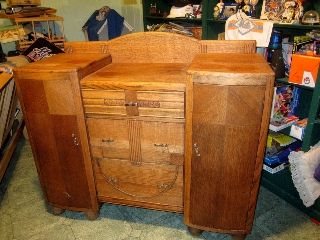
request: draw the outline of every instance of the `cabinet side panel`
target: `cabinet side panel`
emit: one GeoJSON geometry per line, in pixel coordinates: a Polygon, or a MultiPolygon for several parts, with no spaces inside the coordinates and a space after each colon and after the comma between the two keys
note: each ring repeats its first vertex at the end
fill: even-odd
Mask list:
{"type": "Polygon", "coordinates": [[[64,182],[64,177],[61,168],[56,150],[56,146],[55,139],[53,136],[52,125],[51,120],[49,115],[45,114],[36,114],[28,112],[27,113],[28,120],[27,125],[29,134],[32,139],[32,145],[34,156],[35,161],[36,161],[42,185],[44,189],[48,202],[58,204],[63,206],[67,204],[67,198],[63,194],[66,190],[64,182]]]}
{"type": "Polygon", "coordinates": [[[194,88],[192,137],[194,150],[192,155],[191,174],[190,207],[190,224],[208,229],[219,229],[225,231],[244,231],[246,228],[246,222],[252,185],[252,181],[258,144],[262,109],[258,103],[263,102],[264,94],[264,87],[232,86],[219,86],[195,84],[194,88]],[[209,99],[215,99],[215,104],[209,99]],[[255,94],[250,94],[251,90],[255,94]]]}
{"type": "Polygon", "coordinates": [[[61,205],[65,205],[66,201],[65,197],[57,193],[65,191],[65,186],[63,182],[63,177],[60,171],[60,166],[58,162],[58,157],[55,150],[56,147],[52,132],[52,127],[49,115],[48,114],[48,105],[46,99],[43,82],[36,80],[27,80],[20,78],[16,78],[17,85],[18,87],[20,100],[22,104],[24,112],[24,117],[26,121],[26,125],[37,169],[45,197],[49,203],[56,203],[61,205]],[[56,186],[53,188],[49,187],[51,186],[56,186]]]}
{"type": "Polygon", "coordinates": [[[21,89],[20,93],[20,97],[25,104],[24,103],[25,111],[28,113],[42,113],[47,114],[48,112],[48,106],[45,93],[43,81],[32,80],[18,79],[17,78],[17,83],[19,87],[19,89],[21,89]]]}
{"type": "Polygon", "coordinates": [[[45,91],[48,104],[49,112],[50,114],[65,115],[70,115],[75,114],[75,110],[73,94],[71,83],[68,79],[56,79],[58,80],[50,81],[46,81],[44,84],[45,91]]]}
{"type": "Polygon", "coordinates": [[[56,141],[57,151],[59,161],[64,179],[66,190],[63,194],[65,194],[68,200],[68,204],[71,206],[76,206],[80,208],[85,208],[90,207],[90,204],[87,178],[85,174],[83,154],[82,152],[77,124],[77,116],[51,115],[52,122],[53,128],[53,133],[56,141]]]}
{"type": "Polygon", "coordinates": [[[42,186],[48,203],[54,206],[75,210],[98,209],[94,204],[98,200],[92,201],[90,199],[89,186],[88,181],[94,181],[87,178],[84,164],[85,160],[90,162],[90,159],[85,159],[82,148],[83,136],[80,136],[79,118],[81,118],[76,110],[75,103],[80,99],[74,97],[73,87],[67,75],[59,75],[60,78],[47,80],[44,76],[44,81],[40,80],[41,74],[34,73],[29,76],[34,75],[38,80],[27,78],[27,80],[22,73],[17,76],[17,84],[27,126],[29,137],[42,186]]]}

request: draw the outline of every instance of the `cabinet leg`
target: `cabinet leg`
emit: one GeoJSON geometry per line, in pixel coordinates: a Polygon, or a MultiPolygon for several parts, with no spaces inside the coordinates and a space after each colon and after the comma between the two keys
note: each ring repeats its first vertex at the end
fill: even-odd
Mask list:
{"type": "Polygon", "coordinates": [[[99,215],[98,211],[91,210],[87,210],[85,213],[87,219],[89,220],[93,220],[97,219],[97,218],[99,215]]]}
{"type": "Polygon", "coordinates": [[[65,210],[64,209],[52,206],[51,208],[51,212],[55,215],[59,215],[63,213],[65,210]]]}
{"type": "Polygon", "coordinates": [[[188,229],[189,233],[193,236],[200,236],[202,234],[203,230],[195,229],[197,228],[188,227],[188,229]]]}
{"type": "Polygon", "coordinates": [[[246,236],[247,235],[232,235],[232,240],[245,240],[246,236]]]}

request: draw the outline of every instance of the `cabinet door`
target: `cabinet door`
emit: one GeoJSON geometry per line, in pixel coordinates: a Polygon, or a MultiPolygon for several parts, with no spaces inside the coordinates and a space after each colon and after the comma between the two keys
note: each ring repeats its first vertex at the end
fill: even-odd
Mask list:
{"type": "Polygon", "coordinates": [[[75,99],[71,83],[68,79],[47,81],[19,79],[18,84],[20,95],[22,101],[26,123],[35,160],[43,189],[48,202],[54,206],[74,210],[80,210],[96,208],[95,204],[91,200],[88,179],[85,168],[85,161],[80,134],[79,121],[75,105],[75,99]]]}
{"type": "Polygon", "coordinates": [[[189,223],[193,226],[197,226],[202,229],[229,230],[244,230],[246,226],[247,215],[253,184],[253,179],[257,150],[259,142],[259,136],[265,87],[257,86],[221,86],[194,84],[193,94],[192,135],[192,140],[193,150],[191,164],[191,180],[189,206],[189,223]]]}

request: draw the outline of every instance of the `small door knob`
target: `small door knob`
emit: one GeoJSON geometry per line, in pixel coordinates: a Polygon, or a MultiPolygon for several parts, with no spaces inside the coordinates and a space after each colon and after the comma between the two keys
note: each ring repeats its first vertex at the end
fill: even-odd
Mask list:
{"type": "Polygon", "coordinates": [[[199,157],[201,156],[199,146],[198,147],[197,143],[194,143],[193,145],[195,153],[196,156],[199,157]]]}
{"type": "Polygon", "coordinates": [[[75,146],[79,146],[79,140],[77,136],[75,135],[77,134],[72,133],[71,137],[72,136],[73,145],[74,144],[75,146]]]}

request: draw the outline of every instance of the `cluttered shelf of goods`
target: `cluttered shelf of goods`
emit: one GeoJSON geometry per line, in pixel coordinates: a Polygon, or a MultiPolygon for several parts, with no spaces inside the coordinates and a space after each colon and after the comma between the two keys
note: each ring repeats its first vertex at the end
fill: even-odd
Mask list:
{"type": "Polygon", "coordinates": [[[28,3],[24,3],[23,1],[7,1],[7,7],[0,10],[0,18],[11,19],[11,24],[7,26],[2,26],[0,29],[0,39],[1,43],[8,42],[9,37],[11,42],[15,41],[17,50],[21,52],[24,51],[34,43],[38,38],[43,38],[61,48],[63,48],[65,39],[64,36],[64,32],[63,17],[57,16],[55,15],[56,9],[45,7],[40,7],[40,1],[28,1],[28,3]]]}
{"type": "Polygon", "coordinates": [[[262,184],[315,219],[320,219],[320,178],[319,174],[320,170],[320,108],[320,74],[318,70],[320,62],[320,34],[319,15],[320,3],[316,1],[282,0],[277,1],[273,0],[248,0],[220,1],[204,1],[202,26],[205,27],[203,37],[207,39],[246,40],[256,40],[258,52],[262,54],[275,72],[276,78],[267,146],[263,168],[262,184]]]}
{"type": "Polygon", "coordinates": [[[14,56],[6,59],[6,62],[0,63],[0,131],[0,182],[2,179],[6,171],[19,138],[22,132],[23,126],[24,126],[22,113],[19,101],[17,96],[15,83],[12,75],[12,71],[13,67],[17,66],[21,66],[27,63],[27,59],[21,56],[14,56]]]}
{"type": "Polygon", "coordinates": [[[41,2],[37,0],[20,1],[16,0],[9,0],[5,2],[1,2],[0,18],[7,19],[10,21],[4,21],[0,28],[0,182],[5,176],[6,170],[10,163],[11,157],[13,153],[24,126],[22,113],[19,101],[17,95],[16,85],[12,74],[13,68],[24,65],[33,60],[32,56],[44,55],[51,51],[62,51],[64,41],[63,26],[63,18],[55,15],[56,10],[51,8],[41,7],[39,6],[41,2]],[[15,50],[9,51],[6,56],[1,45],[12,42],[16,44],[15,50]],[[33,49],[44,49],[45,47],[50,50],[40,53],[39,51],[32,53],[33,49]],[[46,45],[42,46],[44,40],[46,45]]]}
{"type": "Polygon", "coordinates": [[[198,39],[202,39],[202,1],[197,0],[189,1],[163,1],[145,0],[143,2],[143,6],[144,26],[145,30],[150,31],[173,32],[197,38],[198,39]]]}
{"type": "MultiPolygon", "coordinates": [[[[320,106],[320,75],[319,71],[320,57],[320,31],[319,22],[319,12],[314,9],[309,10],[298,7],[299,1],[291,1],[300,11],[290,19],[284,18],[283,14],[273,18],[267,12],[268,20],[273,20],[273,28],[268,45],[258,49],[265,57],[276,74],[276,79],[266,152],[263,167],[262,184],[276,194],[306,213],[312,218],[320,220],[320,143],[320,106]]],[[[286,4],[290,1],[284,1],[283,10],[286,4]]]]}

